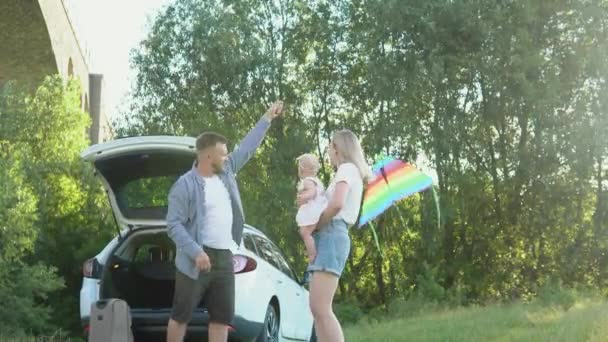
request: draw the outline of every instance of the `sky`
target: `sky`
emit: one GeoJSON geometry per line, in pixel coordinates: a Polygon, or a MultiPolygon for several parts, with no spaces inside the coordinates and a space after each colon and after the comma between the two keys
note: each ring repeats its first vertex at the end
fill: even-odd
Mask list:
{"type": "Polygon", "coordinates": [[[89,72],[103,74],[105,86],[105,109],[106,115],[111,120],[119,118],[119,110],[126,102],[126,97],[131,88],[131,82],[135,80],[135,73],[130,66],[130,53],[132,49],[137,47],[140,41],[145,38],[154,16],[173,0],[63,0],[67,8],[82,47],[87,55],[89,66],[89,72]]]}

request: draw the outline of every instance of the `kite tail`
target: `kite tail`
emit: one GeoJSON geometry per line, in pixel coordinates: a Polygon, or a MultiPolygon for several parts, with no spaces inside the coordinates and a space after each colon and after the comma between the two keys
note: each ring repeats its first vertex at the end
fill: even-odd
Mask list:
{"type": "Polygon", "coordinates": [[[372,222],[369,222],[369,226],[370,226],[373,237],[377,248],[380,254],[381,258],[383,258],[383,253],[381,249],[376,231],[376,230],[372,222]]]}
{"type": "Polygon", "coordinates": [[[432,193],[433,195],[436,208],[437,216],[437,228],[440,229],[441,227],[441,218],[440,207],[439,196],[434,186],[432,186],[431,189],[432,189],[432,193]]]}
{"type": "Polygon", "coordinates": [[[402,228],[405,229],[407,227],[400,208],[398,204],[395,204],[395,209],[396,207],[398,215],[399,217],[401,225],[402,223],[402,228]]]}

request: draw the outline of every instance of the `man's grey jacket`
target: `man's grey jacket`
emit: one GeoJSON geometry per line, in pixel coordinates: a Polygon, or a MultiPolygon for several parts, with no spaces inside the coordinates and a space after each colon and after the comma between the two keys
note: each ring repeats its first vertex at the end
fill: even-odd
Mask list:
{"type": "MultiPolygon", "coordinates": [[[[195,262],[196,257],[202,252],[203,241],[198,241],[200,235],[198,230],[203,229],[205,213],[205,183],[203,178],[197,173],[196,162],[192,169],[180,177],[171,188],[168,198],[167,229],[169,237],[176,243],[176,252],[175,265],[179,271],[193,279],[197,279],[199,275],[199,270],[195,262]]],[[[232,236],[237,245],[240,245],[245,221],[243,209],[239,191],[235,177],[237,172],[243,167],[254,154],[256,150],[260,145],[270,125],[270,120],[264,116],[238,145],[233,152],[229,154],[222,171],[218,175],[226,187],[230,196],[233,214],[232,236]]]]}

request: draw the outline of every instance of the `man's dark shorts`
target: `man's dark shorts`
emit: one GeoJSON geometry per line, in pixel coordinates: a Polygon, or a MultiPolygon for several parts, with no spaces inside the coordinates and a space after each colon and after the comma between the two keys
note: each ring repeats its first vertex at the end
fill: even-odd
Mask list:
{"type": "Polygon", "coordinates": [[[234,316],[234,310],[235,284],[233,268],[232,254],[230,250],[221,250],[204,247],[204,250],[210,258],[211,268],[210,272],[200,272],[199,278],[195,280],[176,270],[175,288],[171,318],[180,323],[186,323],[190,322],[194,310],[202,300],[204,306],[209,313],[211,322],[225,324],[230,324],[234,316]]]}

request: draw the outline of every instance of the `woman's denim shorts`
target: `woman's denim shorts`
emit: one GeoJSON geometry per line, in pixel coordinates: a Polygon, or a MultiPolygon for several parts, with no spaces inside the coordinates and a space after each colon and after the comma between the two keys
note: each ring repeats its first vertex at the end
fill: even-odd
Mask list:
{"type": "Polygon", "coordinates": [[[328,272],[340,277],[344,269],[350,251],[351,243],[348,233],[348,225],[343,219],[333,219],[328,225],[316,231],[313,235],[317,253],[315,260],[307,267],[307,272],[323,271],[328,272]]]}

